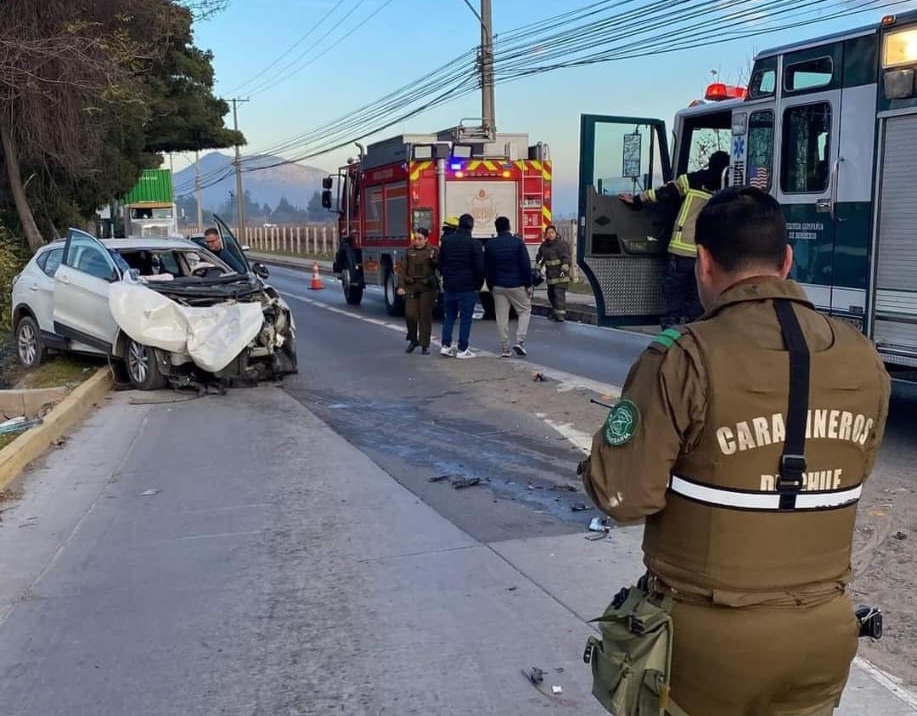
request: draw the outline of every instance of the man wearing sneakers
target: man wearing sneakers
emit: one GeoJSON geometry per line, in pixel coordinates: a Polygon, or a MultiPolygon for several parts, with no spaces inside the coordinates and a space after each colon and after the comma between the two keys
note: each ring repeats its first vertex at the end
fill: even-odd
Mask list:
{"type": "Polygon", "coordinates": [[[469,349],[470,334],[477,295],[484,281],[484,256],[482,244],[471,236],[475,220],[468,214],[463,214],[459,219],[459,228],[440,245],[439,269],[443,280],[443,305],[444,313],[441,354],[448,357],[473,358],[474,354],[469,349]],[[454,324],[460,314],[459,340],[457,349],[452,343],[454,324]]]}
{"type": "Polygon", "coordinates": [[[495,220],[496,237],[486,242],[485,249],[485,270],[487,286],[493,295],[499,337],[501,342],[501,357],[512,357],[508,337],[510,306],[514,308],[518,317],[516,340],[512,349],[520,356],[526,355],[525,342],[531,314],[532,273],[530,256],[522,239],[510,233],[510,220],[503,215],[495,220]]]}

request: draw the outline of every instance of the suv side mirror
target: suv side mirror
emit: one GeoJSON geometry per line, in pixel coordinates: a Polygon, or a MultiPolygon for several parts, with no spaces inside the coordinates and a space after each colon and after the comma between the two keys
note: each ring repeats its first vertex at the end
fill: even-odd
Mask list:
{"type": "Polygon", "coordinates": [[[254,274],[260,278],[265,280],[269,277],[270,273],[268,268],[264,264],[260,262],[255,262],[251,267],[254,274]]]}

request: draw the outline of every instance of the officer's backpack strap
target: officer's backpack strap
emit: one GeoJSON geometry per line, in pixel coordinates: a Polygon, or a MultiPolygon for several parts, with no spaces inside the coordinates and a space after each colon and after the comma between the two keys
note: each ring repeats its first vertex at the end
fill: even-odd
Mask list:
{"type": "Polygon", "coordinates": [[[673,702],[670,691],[673,627],[670,614],[674,601],[669,593],[660,594],[648,587],[648,580],[645,576],[636,585],[620,591],[601,617],[591,621],[599,623],[601,637],[589,637],[584,654],[584,661],[591,666],[593,677],[593,695],[613,716],[689,716],[686,712],[673,702]]]}
{"type": "Polygon", "coordinates": [[[805,449],[805,439],[810,383],[810,354],[804,335],[790,300],[777,298],[774,303],[783,338],[789,354],[789,383],[786,433],[776,487],[779,494],[779,510],[793,510],[796,505],[796,499],[803,486],[803,477],[806,470],[805,449]]]}

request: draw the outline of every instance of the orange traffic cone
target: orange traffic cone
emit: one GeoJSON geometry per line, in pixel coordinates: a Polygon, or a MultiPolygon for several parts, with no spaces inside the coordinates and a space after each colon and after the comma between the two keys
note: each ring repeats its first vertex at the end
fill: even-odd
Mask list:
{"type": "Polygon", "coordinates": [[[312,281],[311,279],[310,290],[320,290],[324,288],[324,286],[321,280],[319,273],[319,265],[316,261],[313,266],[312,281]]]}

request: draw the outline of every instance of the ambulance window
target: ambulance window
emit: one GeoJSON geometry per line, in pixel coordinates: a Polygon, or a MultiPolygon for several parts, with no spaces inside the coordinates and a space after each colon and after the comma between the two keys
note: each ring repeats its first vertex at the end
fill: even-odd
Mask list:
{"type": "Polygon", "coordinates": [[[786,110],[783,117],[783,133],[781,171],[781,187],[784,193],[824,193],[828,187],[830,172],[830,150],[831,106],[827,101],[813,104],[791,107],[786,110]]]}
{"type": "Polygon", "coordinates": [[[833,75],[833,61],[831,57],[822,57],[788,65],[784,73],[784,86],[787,91],[804,91],[827,86],[831,83],[833,75]]]}
{"type": "Polygon", "coordinates": [[[747,184],[769,192],[772,184],[772,174],[774,139],[774,113],[770,110],[762,110],[751,113],[749,120],[747,140],[747,184]]]}
{"type": "Polygon", "coordinates": [[[776,57],[772,57],[756,62],[749,85],[749,96],[752,98],[758,98],[771,96],[775,93],[776,85],[776,57]]]}
{"type": "Polygon", "coordinates": [[[715,151],[728,150],[731,136],[729,129],[723,128],[695,127],[691,133],[690,140],[690,148],[686,167],[683,171],[691,172],[705,169],[710,157],[715,151]]]}

